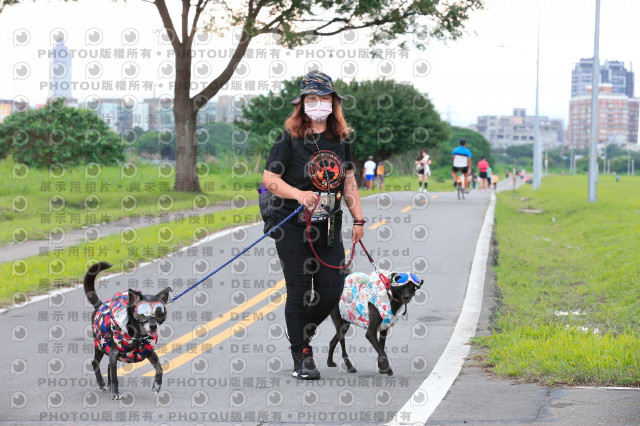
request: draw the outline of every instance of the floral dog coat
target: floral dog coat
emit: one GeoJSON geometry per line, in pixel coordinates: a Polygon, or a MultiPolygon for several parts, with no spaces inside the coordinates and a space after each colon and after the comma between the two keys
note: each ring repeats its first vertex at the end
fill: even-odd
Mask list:
{"type": "MultiPolygon", "coordinates": [[[[363,328],[368,328],[369,324],[369,312],[368,303],[373,304],[379,312],[382,318],[382,323],[377,330],[385,330],[394,325],[399,316],[394,316],[391,311],[390,300],[385,286],[380,279],[378,273],[374,272],[369,275],[359,272],[350,274],[346,277],[344,288],[339,304],[339,310],[342,318],[347,321],[363,328]]],[[[386,276],[390,274],[382,269],[381,273],[386,276]]]]}
{"type": "Polygon", "coordinates": [[[107,354],[110,354],[111,336],[116,348],[119,352],[118,360],[126,363],[139,362],[145,360],[153,350],[157,341],[157,334],[153,337],[146,335],[141,339],[134,339],[125,332],[128,319],[129,321],[127,310],[129,299],[128,291],[124,291],[116,294],[101,305],[94,318],[93,327],[96,348],[107,354]]]}

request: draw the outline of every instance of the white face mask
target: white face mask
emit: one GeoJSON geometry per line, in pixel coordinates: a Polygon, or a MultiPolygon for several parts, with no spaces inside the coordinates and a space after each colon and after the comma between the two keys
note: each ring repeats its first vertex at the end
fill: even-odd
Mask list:
{"type": "Polygon", "coordinates": [[[332,102],[309,102],[304,104],[305,112],[310,119],[321,122],[325,120],[332,112],[332,102]]]}

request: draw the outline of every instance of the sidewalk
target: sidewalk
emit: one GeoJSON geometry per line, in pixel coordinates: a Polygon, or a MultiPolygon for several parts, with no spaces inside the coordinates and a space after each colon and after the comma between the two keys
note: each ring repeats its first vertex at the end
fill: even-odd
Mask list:
{"type": "MultiPolygon", "coordinates": [[[[483,368],[474,358],[483,351],[472,346],[469,356],[456,380],[438,407],[429,419],[427,424],[494,424],[507,423],[512,424],[549,423],[563,425],[640,425],[640,388],[566,387],[551,388],[529,383],[518,383],[512,379],[498,377],[483,368]]],[[[492,334],[491,326],[494,313],[498,307],[497,301],[498,295],[491,263],[494,256],[490,255],[485,280],[485,287],[481,313],[476,331],[476,336],[486,336],[492,334]]],[[[512,182],[503,181],[498,183],[498,191],[508,190],[512,189],[512,182]]]]}
{"type": "MultiPolygon", "coordinates": [[[[171,212],[161,215],[146,215],[138,216],[139,221],[128,217],[120,219],[104,225],[96,225],[67,232],[62,240],[51,244],[49,240],[31,240],[16,244],[8,244],[0,247],[0,263],[10,262],[16,260],[38,255],[45,250],[51,251],[65,248],[84,243],[87,239],[87,233],[92,233],[91,237],[97,233],[102,237],[120,233],[124,228],[129,227],[138,229],[157,224],[191,216],[200,216],[220,211],[233,209],[233,200],[226,200],[201,210],[184,210],[171,212]]],[[[257,200],[248,200],[246,205],[253,205],[257,204],[257,200]]]]}

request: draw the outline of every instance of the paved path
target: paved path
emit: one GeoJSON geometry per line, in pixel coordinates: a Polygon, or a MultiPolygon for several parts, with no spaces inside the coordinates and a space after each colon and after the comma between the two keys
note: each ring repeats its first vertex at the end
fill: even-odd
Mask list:
{"type": "MultiPolygon", "coordinates": [[[[0,314],[0,350],[7,360],[0,376],[6,384],[4,396],[0,397],[0,420],[25,421],[77,421],[84,423],[109,419],[124,421],[235,421],[254,424],[263,419],[268,422],[377,423],[388,421],[403,407],[434,366],[448,342],[462,306],[475,246],[464,242],[476,240],[491,195],[477,193],[461,202],[451,193],[433,194],[425,203],[425,194],[395,193],[365,199],[363,203],[369,227],[364,240],[380,267],[399,271],[412,270],[425,278],[425,286],[408,307],[408,314],[394,328],[387,345],[395,375],[391,378],[376,373],[376,356],[360,329],[348,338],[348,349],[359,373],[347,374],[342,367],[326,368],[326,349],[333,334],[330,322],[325,322],[313,343],[323,379],[318,382],[298,382],[290,376],[292,362],[284,332],[283,281],[273,242],[262,244],[168,308],[170,317],[160,330],[160,343],[170,349],[161,355],[165,371],[163,391],[157,399],[151,394],[148,363],[133,371],[125,367],[121,373],[121,391],[126,392],[124,401],[111,401],[109,394],[97,391],[89,366],[93,351],[89,320],[91,311],[80,288],[0,314]],[[200,337],[198,330],[208,330],[200,337]]],[[[150,293],[170,284],[176,291],[186,287],[186,279],[201,276],[198,271],[209,271],[259,235],[260,226],[252,226],[240,231],[223,233],[221,237],[198,246],[198,253],[189,250],[137,269],[131,276],[117,275],[99,280],[98,292],[103,300],[130,285],[150,293]],[[213,247],[214,257],[201,257],[204,247],[213,247]]],[[[356,269],[368,272],[372,269],[364,256],[357,254],[356,269]]]]}

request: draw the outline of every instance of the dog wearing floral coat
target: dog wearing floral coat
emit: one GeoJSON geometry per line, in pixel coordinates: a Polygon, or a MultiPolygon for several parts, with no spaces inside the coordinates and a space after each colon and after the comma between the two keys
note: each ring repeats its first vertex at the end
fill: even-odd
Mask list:
{"type": "Polygon", "coordinates": [[[345,284],[340,300],[330,314],[336,330],[336,334],[330,342],[327,364],[331,367],[337,366],[333,359],[333,353],[338,342],[340,342],[343,358],[348,372],[353,373],[357,372],[348,358],[344,336],[352,323],[366,329],[366,337],[377,352],[379,372],[391,376],[393,372],[384,349],[388,329],[393,326],[400,316],[400,308],[404,305],[406,314],[406,306],[424,281],[411,274],[405,274],[391,273],[385,270],[381,270],[368,275],[358,272],[348,275],[345,279],[345,284]],[[413,278],[407,280],[408,275],[413,278]]]}
{"type": "MultiPolygon", "coordinates": [[[[391,302],[386,288],[380,277],[375,272],[369,275],[359,272],[350,274],[346,277],[343,292],[339,304],[339,309],[341,317],[348,322],[366,329],[369,327],[369,302],[373,305],[381,316],[382,320],[377,331],[386,330],[392,326],[399,317],[399,313],[395,316],[391,310],[391,302]]],[[[382,272],[389,274],[386,270],[382,272]]]]}
{"type": "Polygon", "coordinates": [[[154,350],[157,340],[157,327],[166,319],[166,306],[171,288],[167,287],[156,295],[145,295],[139,291],[130,289],[116,294],[111,298],[102,303],[95,290],[95,279],[99,272],[111,268],[110,264],[106,262],[99,262],[90,267],[84,278],[84,287],[87,298],[95,309],[92,318],[92,326],[95,350],[92,365],[99,388],[104,391],[111,389],[112,399],[122,399],[118,389],[117,370],[117,361],[128,363],[135,363],[148,359],[156,371],[152,388],[153,393],[158,395],[162,382],[162,371],[157,354],[154,350]],[[100,370],[99,363],[105,354],[109,357],[108,374],[108,382],[106,385],[100,370]]]}

